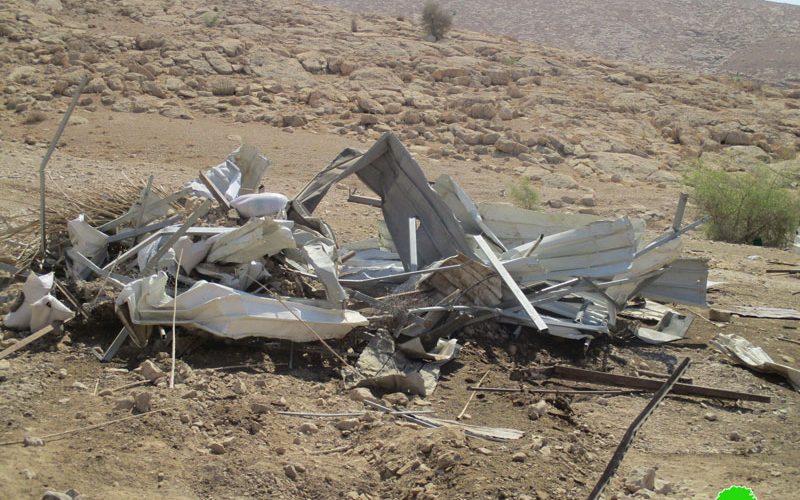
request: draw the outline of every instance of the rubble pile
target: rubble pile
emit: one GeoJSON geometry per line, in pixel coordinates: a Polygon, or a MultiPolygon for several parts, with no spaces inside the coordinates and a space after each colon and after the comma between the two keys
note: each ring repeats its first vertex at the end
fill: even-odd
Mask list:
{"type": "Polygon", "coordinates": [[[584,215],[549,215],[497,204],[477,206],[453,178],[444,175],[432,184],[397,137],[388,132],[365,152],[346,149],[292,198],[261,190],[271,162],[251,146],[241,146],[224,161],[172,194],[160,196],[149,181],[137,200],[125,213],[94,228],[82,212],[65,224],[70,245],[50,247],[44,267],[53,271],[40,277],[31,272],[24,287],[24,302],[4,319],[7,327],[34,331],[71,317],[70,307],[84,310],[73,296],[69,306],[51,294],[55,272],[69,282],[100,280],[117,288],[113,306],[124,328],[109,349],[97,356],[107,362],[127,338],[144,348],[156,331],[171,327],[234,340],[253,337],[308,343],[340,340],[356,328],[369,330],[371,338],[353,367],[341,356],[346,384],[425,396],[434,390],[441,366],[459,355],[458,333],[470,325],[491,321],[520,335],[546,334],[588,343],[599,337],[633,334],[646,342],[659,343],[683,338],[692,320],[655,301],[705,305],[707,266],[704,260],[680,258],[680,235],[703,221],[681,227],[684,197],[672,229],[649,244],[643,240],[645,222],[627,217],[607,221],[584,215]],[[379,207],[383,216],[378,237],[340,245],[330,225],[313,213],[326,193],[336,183],[354,174],[378,197],[350,196],[351,201],[379,207]],[[399,314],[391,301],[398,296],[413,297],[413,304],[399,314]],[[650,321],[656,326],[641,326],[620,316],[650,321]]]}

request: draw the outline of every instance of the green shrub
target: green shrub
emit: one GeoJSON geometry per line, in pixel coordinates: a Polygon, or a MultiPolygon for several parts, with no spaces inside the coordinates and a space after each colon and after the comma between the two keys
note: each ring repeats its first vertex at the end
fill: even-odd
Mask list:
{"type": "Polygon", "coordinates": [[[453,21],[453,14],[443,9],[439,3],[433,0],[427,0],[423,7],[422,16],[422,22],[425,33],[432,36],[436,41],[441,40],[450,29],[453,21]]]}
{"type": "Polygon", "coordinates": [[[520,179],[518,182],[509,186],[508,191],[509,196],[513,204],[518,207],[530,210],[536,210],[539,206],[539,194],[532,186],[528,180],[524,179],[520,179]]]}
{"type": "Polygon", "coordinates": [[[800,221],[800,195],[791,186],[791,175],[778,172],[764,165],[753,167],[750,172],[731,173],[700,166],[691,169],[686,178],[687,184],[692,188],[694,203],[705,213],[711,216],[711,220],[706,226],[707,236],[712,239],[734,243],[757,244],[780,247],[790,242],[800,221]]]}
{"type": "Polygon", "coordinates": [[[203,15],[203,21],[206,27],[214,27],[219,24],[222,13],[221,11],[217,11],[215,7],[215,10],[207,12],[203,15]]]}

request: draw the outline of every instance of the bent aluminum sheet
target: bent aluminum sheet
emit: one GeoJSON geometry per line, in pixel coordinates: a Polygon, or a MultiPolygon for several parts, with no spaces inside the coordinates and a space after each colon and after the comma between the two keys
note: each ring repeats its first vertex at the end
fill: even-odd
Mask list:
{"type": "Polygon", "coordinates": [[[643,297],[649,298],[660,302],[707,306],[706,297],[708,274],[708,265],[706,259],[677,259],[669,265],[663,274],[648,282],[640,289],[639,294],[643,297]]]}
{"type": "Polygon", "coordinates": [[[480,203],[478,209],[484,223],[508,247],[518,246],[538,239],[540,235],[548,236],[585,226],[602,218],[597,216],[580,214],[545,213],[525,209],[504,203],[480,203]]]}
{"type": "Polygon", "coordinates": [[[268,219],[250,218],[248,222],[232,231],[222,234],[213,236],[209,239],[211,247],[206,258],[206,262],[246,263],[264,256],[271,256],[287,248],[294,248],[296,244],[292,231],[293,221],[276,221],[268,219]]]}
{"type": "Polygon", "coordinates": [[[452,210],[464,229],[468,234],[477,235],[482,233],[494,243],[503,251],[507,250],[503,243],[484,222],[477,207],[472,200],[459,184],[450,176],[443,174],[437,180],[433,187],[436,192],[441,196],[444,201],[452,210]]]}
{"type": "Polygon", "coordinates": [[[176,324],[201,329],[221,337],[235,339],[254,337],[289,340],[295,342],[311,342],[319,340],[297,317],[307,324],[323,339],[338,339],[343,337],[355,327],[368,325],[368,320],[356,311],[318,307],[286,298],[282,299],[283,303],[275,299],[251,294],[218,284],[200,281],[174,299],[166,294],[167,274],[161,273],[130,282],[116,298],[116,307],[127,306],[132,323],[139,325],[167,325],[172,323],[173,307],[176,307],[176,324]],[[287,311],[287,305],[294,313],[287,311]]]}
{"type": "MultiPolygon", "coordinates": [[[[271,164],[270,160],[264,156],[253,146],[245,144],[233,151],[223,163],[206,171],[205,173],[210,182],[230,201],[241,195],[255,193],[263,176],[271,164]]],[[[200,180],[197,179],[188,183],[187,187],[191,189],[192,194],[196,196],[203,196],[212,200],[213,196],[208,189],[200,180]]]]}
{"type": "Polygon", "coordinates": [[[742,364],[756,371],[767,373],[772,373],[780,375],[787,379],[791,385],[796,391],[800,391],[800,370],[784,365],[775,363],[771,357],[760,347],[754,345],[744,338],[734,334],[719,334],[711,340],[711,344],[719,350],[730,357],[736,364],[742,364]]]}
{"type": "Polygon", "coordinates": [[[625,217],[612,221],[601,221],[593,222],[584,227],[559,233],[545,237],[530,256],[524,257],[536,242],[530,242],[511,249],[500,256],[508,272],[523,286],[541,281],[563,279],[574,277],[610,277],[626,271],[631,267],[637,246],[637,242],[634,227],[630,220],[625,217]]]}
{"type": "Polygon", "coordinates": [[[461,253],[468,256],[474,255],[471,247],[461,226],[452,210],[430,186],[420,167],[396,136],[387,132],[365,153],[360,156],[354,150],[346,150],[327,168],[311,181],[292,202],[288,217],[320,230],[309,221],[311,213],[334,183],[354,174],[381,198],[383,216],[397,251],[406,269],[410,270],[409,219],[415,218],[420,222],[416,232],[418,264],[421,269],[438,260],[461,253]]]}
{"type": "Polygon", "coordinates": [[[726,311],[740,316],[770,319],[800,320],[800,311],[793,309],[762,307],[732,306],[725,309],[726,311]]]}

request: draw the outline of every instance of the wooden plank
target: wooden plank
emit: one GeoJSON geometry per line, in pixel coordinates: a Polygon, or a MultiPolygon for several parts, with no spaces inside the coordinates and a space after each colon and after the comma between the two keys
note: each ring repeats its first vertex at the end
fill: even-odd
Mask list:
{"type": "Polygon", "coordinates": [[[221,208],[222,206],[226,211],[231,209],[230,202],[226,198],[205,174],[202,170],[199,173],[199,178],[219,204],[221,208]]]}
{"type": "Polygon", "coordinates": [[[683,374],[687,368],[690,362],[689,358],[684,358],[668,380],[664,382],[648,404],[630,425],[626,432],[602,475],[589,495],[587,500],[598,500],[606,486],[617,470],[636,434],[641,427],[669,392],[677,385],[677,381],[683,374]]]}
{"type": "Polygon", "coordinates": [[[43,328],[19,341],[0,352],[0,359],[3,359],[9,355],[23,348],[42,337],[51,332],[58,329],[60,330],[62,326],[74,318],[69,318],[62,322],[56,322],[43,328]]]}
{"type": "Polygon", "coordinates": [[[481,235],[472,235],[473,239],[477,242],[480,248],[488,258],[492,266],[498,273],[506,285],[511,291],[516,299],[533,322],[538,331],[545,332],[548,330],[547,324],[543,320],[517,284],[510,275],[502,263],[496,256],[491,248],[481,235]]]}
{"type": "MultiPolygon", "coordinates": [[[[582,381],[639,389],[658,390],[663,382],[656,380],[609,373],[558,365],[551,368],[553,375],[563,379],[582,381]]],[[[769,403],[771,399],[767,396],[694,385],[675,383],[672,392],[679,395],[700,396],[723,399],[751,401],[769,403]]]]}
{"type": "Polygon", "coordinates": [[[362,196],[354,194],[349,194],[347,201],[349,202],[380,208],[382,207],[382,200],[379,198],[374,198],[362,196]]]}

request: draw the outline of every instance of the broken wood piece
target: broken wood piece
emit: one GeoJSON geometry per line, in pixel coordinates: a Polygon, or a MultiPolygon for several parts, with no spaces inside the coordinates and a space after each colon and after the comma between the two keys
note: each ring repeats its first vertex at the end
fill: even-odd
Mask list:
{"type": "Polygon", "coordinates": [[[224,195],[224,194],[220,192],[216,185],[211,182],[202,170],[199,173],[199,178],[219,204],[223,208],[227,211],[230,210],[231,206],[230,203],[224,195]]]}
{"type": "MultiPolygon", "coordinates": [[[[559,365],[544,370],[546,372],[551,371],[552,375],[564,379],[642,389],[651,391],[658,390],[661,385],[661,381],[643,378],[582,369],[559,365]]],[[[751,401],[767,403],[771,401],[770,397],[761,395],[694,385],[676,383],[672,390],[673,394],[693,396],[699,396],[722,399],[751,401]]]]}
{"type": "Polygon", "coordinates": [[[783,341],[792,343],[800,345],[800,341],[796,340],[781,336],[779,336],[775,338],[782,341],[783,341]]]}
{"type": "Polygon", "coordinates": [[[526,390],[521,387],[511,388],[489,387],[481,387],[476,385],[474,386],[468,386],[467,389],[472,391],[493,392],[523,392],[526,390]]]}
{"type": "Polygon", "coordinates": [[[606,468],[604,472],[589,495],[587,500],[598,500],[606,486],[617,470],[636,434],[641,427],[665,397],[676,385],[678,380],[686,370],[690,362],[690,358],[684,358],[667,381],[662,384],[658,391],[654,394],[652,399],[631,424],[627,430],[606,468]]]}
{"type": "Polygon", "coordinates": [[[54,284],[58,290],[62,293],[67,300],[83,317],[88,319],[88,314],[85,310],[80,302],[75,298],[73,294],[68,291],[58,280],[54,280],[54,284]]]}
{"type": "Polygon", "coordinates": [[[135,224],[136,228],[142,225],[146,212],[147,200],[150,194],[154,177],[152,173],[148,178],[146,185],[142,192],[139,203],[140,203],[140,212],[135,224]]]}
{"type": "MultiPolygon", "coordinates": [[[[111,230],[136,218],[139,213],[140,212],[131,210],[119,217],[96,228],[98,230],[106,233],[111,230]]],[[[152,209],[156,206],[173,204],[172,203],[187,196],[192,192],[191,188],[184,188],[179,191],[148,205],[148,209],[152,209]]]]}
{"type": "MultiPolygon", "coordinates": [[[[637,369],[636,371],[638,375],[653,378],[658,378],[665,379],[669,378],[672,374],[663,374],[646,370],[637,369]]],[[[681,377],[678,381],[682,383],[691,384],[693,383],[693,379],[688,377],[681,377]]]]}
{"type": "MultiPolygon", "coordinates": [[[[473,390],[463,408],[459,415],[456,418],[456,420],[461,420],[465,413],[469,405],[474,397],[477,393],[476,390],[473,390]]],[[[487,370],[481,378],[476,385],[478,388],[488,375],[491,370],[487,370]]]]}
{"type": "Polygon", "coordinates": [[[526,392],[539,394],[584,395],[619,395],[640,394],[647,391],[637,390],[590,390],[568,389],[530,389],[526,392]]]}
{"type": "Polygon", "coordinates": [[[382,207],[382,200],[379,198],[374,198],[362,196],[351,193],[348,197],[347,201],[349,202],[380,208],[382,207]]]}
{"type": "MultiPolygon", "coordinates": [[[[277,411],[276,414],[286,416],[306,417],[313,418],[325,418],[348,417],[357,417],[365,415],[365,411],[342,412],[338,413],[324,413],[304,412],[282,411],[277,411]]],[[[384,413],[396,415],[431,414],[435,412],[431,410],[422,410],[420,411],[389,411],[384,413]]]]}
{"type": "Polygon", "coordinates": [[[549,329],[547,325],[524,294],[485,240],[479,235],[472,236],[489,260],[492,266],[498,273],[506,285],[511,291],[525,312],[532,321],[535,327],[541,332],[545,332],[549,329]]]}
{"type": "Polygon", "coordinates": [[[25,347],[49,333],[53,331],[60,331],[65,324],[74,318],[69,318],[62,322],[55,322],[22,339],[8,347],[2,351],[0,351],[0,359],[3,359],[9,355],[25,347]]]}
{"type": "Polygon", "coordinates": [[[537,240],[532,246],[530,246],[532,247],[522,254],[522,258],[526,258],[530,256],[538,247],[540,245],[544,238],[544,234],[541,234],[537,240]]]}

